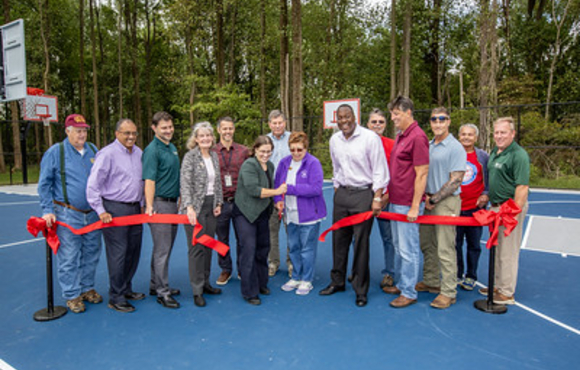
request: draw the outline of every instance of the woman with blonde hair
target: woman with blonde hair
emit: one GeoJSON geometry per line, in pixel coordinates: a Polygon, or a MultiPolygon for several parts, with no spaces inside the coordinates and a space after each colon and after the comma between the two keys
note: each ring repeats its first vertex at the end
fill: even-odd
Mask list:
{"type": "Polygon", "coordinates": [[[204,227],[199,235],[205,235],[214,236],[218,217],[221,212],[223,200],[219,161],[216,153],[210,150],[215,143],[213,128],[209,122],[200,122],[195,125],[191,135],[187,142],[187,146],[190,150],[185,155],[182,164],[180,176],[180,188],[181,200],[180,213],[186,213],[190,224],[185,226],[186,239],[188,244],[188,258],[190,282],[193,290],[194,304],[199,307],[204,307],[206,303],[203,294],[221,294],[221,289],[212,287],[209,282],[212,253],[212,250],[200,244],[191,245],[194,226],[199,223],[204,227]]]}

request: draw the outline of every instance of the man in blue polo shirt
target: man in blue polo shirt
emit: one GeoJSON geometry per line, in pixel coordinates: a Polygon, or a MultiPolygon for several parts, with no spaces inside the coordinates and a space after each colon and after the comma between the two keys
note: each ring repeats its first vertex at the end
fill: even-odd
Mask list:
{"type": "MultiPolygon", "coordinates": [[[[460,188],[465,172],[467,160],[466,153],[462,146],[449,131],[450,119],[448,111],[443,107],[433,109],[430,119],[434,137],[429,146],[430,163],[426,188],[425,215],[454,216],[459,216],[461,207],[460,188]]],[[[457,261],[455,245],[456,230],[455,226],[445,225],[425,225],[420,225],[420,243],[424,258],[423,275],[423,281],[418,283],[415,288],[418,292],[427,291],[433,293],[439,293],[430,305],[435,308],[445,309],[456,302],[457,286],[457,261]]]]}
{"type": "MultiPolygon", "coordinates": [[[[74,228],[81,228],[99,220],[99,216],[91,208],[87,201],[86,192],[87,180],[94,161],[95,154],[97,150],[93,143],[86,143],[88,127],[84,117],[78,114],[73,114],[66,117],[65,124],[67,139],[49,148],[42,158],[38,188],[43,216],[49,227],[57,220],[68,224],[74,228]]],[[[67,307],[76,314],[85,311],[84,301],[99,303],[104,299],[94,290],[95,274],[101,251],[101,231],[96,231],[83,235],[75,235],[65,227],[58,227],[57,234],[61,243],[56,257],[58,281],[62,291],[63,298],[67,300],[67,307]]]]}
{"type": "MultiPolygon", "coordinates": [[[[178,214],[177,202],[179,197],[180,181],[180,167],[178,153],[176,147],[170,142],[174,133],[173,118],[169,113],[161,111],[154,114],[151,127],[155,134],[154,140],[144,149],[142,160],[145,200],[146,207],[145,213],[151,215],[155,213],[164,214],[178,214]]],[[[172,296],[180,294],[179,290],[169,288],[168,277],[169,258],[173,247],[178,225],[174,224],[150,224],[153,243],[151,266],[150,295],[157,295],[157,302],[168,308],[179,308],[179,304],[172,296]]]]}

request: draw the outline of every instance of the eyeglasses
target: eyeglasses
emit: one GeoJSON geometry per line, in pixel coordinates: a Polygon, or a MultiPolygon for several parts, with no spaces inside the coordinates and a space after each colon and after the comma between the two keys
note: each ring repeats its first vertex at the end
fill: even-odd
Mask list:
{"type": "Polygon", "coordinates": [[[434,122],[438,120],[439,121],[445,121],[449,119],[449,117],[445,116],[434,116],[430,118],[431,122],[434,122]]]}
{"type": "Polygon", "coordinates": [[[372,120],[371,119],[370,124],[377,125],[377,124],[382,125],[386,123],[386,121],[384,120],[372,120]]]}
{"type": "Polygon", "coordinates": [[[306,149],[302,148],[290,148],[290,152],[295,153],[300,153],[304,151],[306,149]]]}
{"type": "Polygon", "coordinates": [[[131,132],[128,131],[124,132],[118,132],[121,133],[123,136],[128,137],[132,136],[136,137],[138,136],[138,132],[131,132]]]}

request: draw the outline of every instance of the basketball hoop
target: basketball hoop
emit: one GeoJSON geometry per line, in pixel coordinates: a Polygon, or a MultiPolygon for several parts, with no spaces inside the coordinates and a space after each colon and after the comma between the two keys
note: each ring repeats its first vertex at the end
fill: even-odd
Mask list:
{"type": "Polygon", "coordinates": [[[28,87],[26,97],[20,101],[21,110],[23,117],[26,121],[32,121],[43,122],[44,126],[49,126],[50,122],[58,122],[58,105],[57,98],[53,96],[44,95],[45,90],[38,88],[34,88],[28,87]]]}

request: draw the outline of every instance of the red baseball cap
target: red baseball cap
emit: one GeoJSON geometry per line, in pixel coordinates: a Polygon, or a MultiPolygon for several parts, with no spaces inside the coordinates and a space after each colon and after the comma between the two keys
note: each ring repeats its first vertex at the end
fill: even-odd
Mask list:
{"type": "Polygon", "coordinates": [[[86,122],[85,118],[82,115],[78,114],[71,114],[66,118],[65,123],[65,128],[72,127],[79,127],[90,128],[90,127],[86,122]]]}

